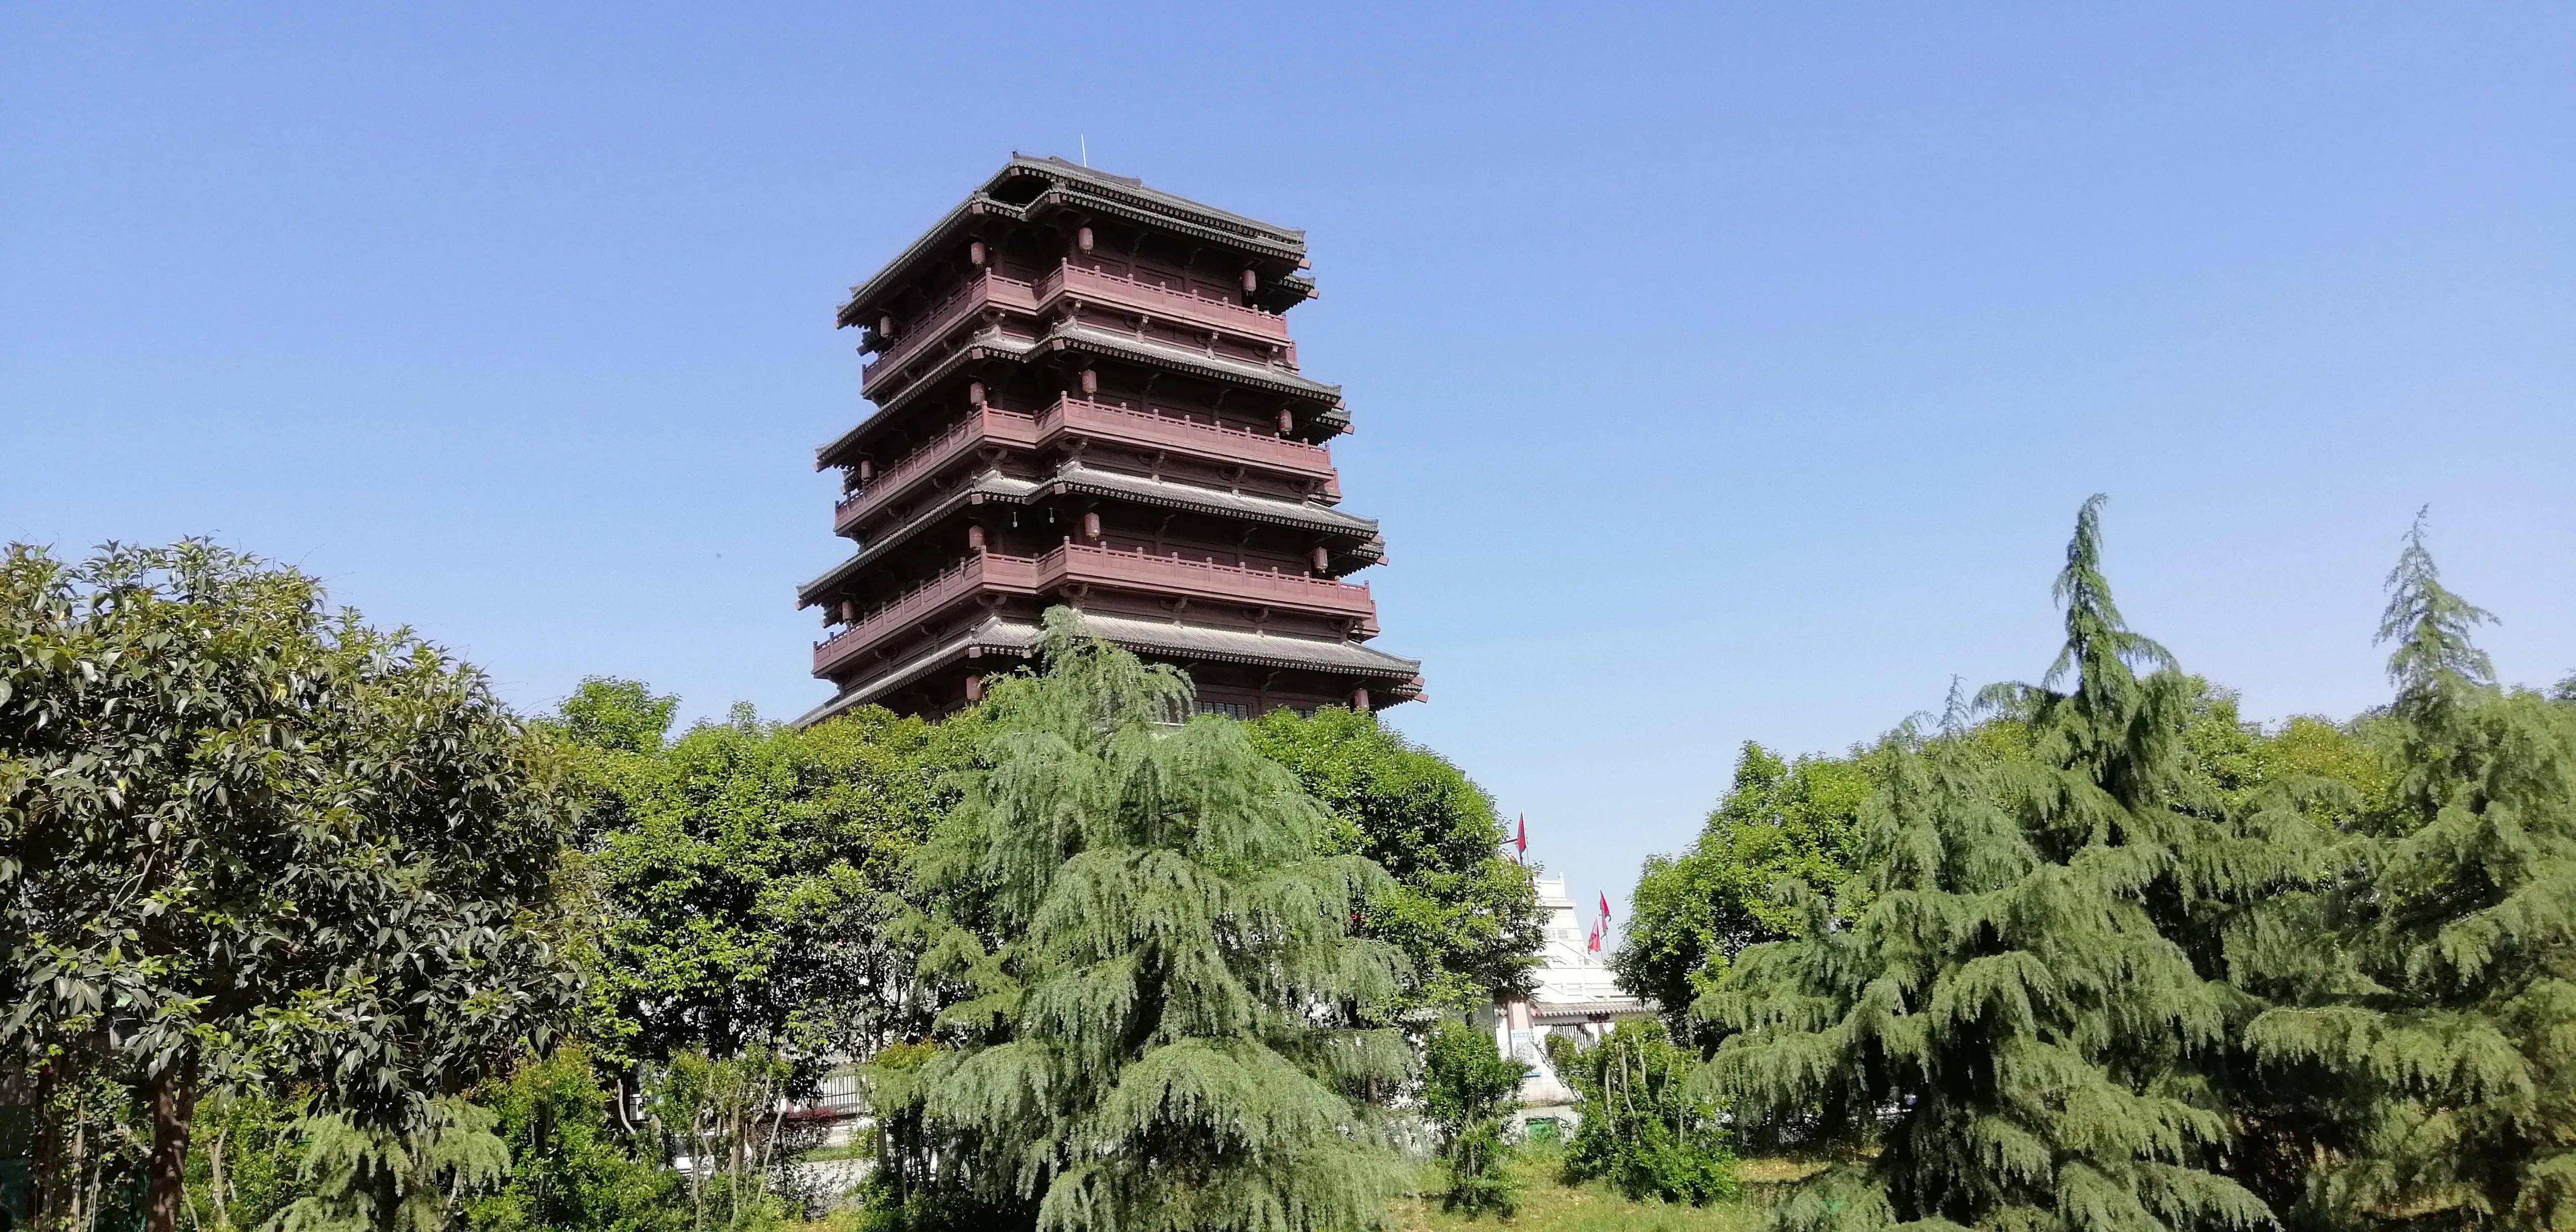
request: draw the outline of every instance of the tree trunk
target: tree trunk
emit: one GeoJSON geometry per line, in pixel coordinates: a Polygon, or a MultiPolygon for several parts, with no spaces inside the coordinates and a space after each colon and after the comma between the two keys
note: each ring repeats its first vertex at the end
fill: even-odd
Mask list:
{"type": "Polygon", "coordinates": [[[90,1126],[87,1107],[75,1104],[69,1137],[70,1182],[68,1201],[63,1205],[60,1226],[67,1232],[92,1232],[98,1193],[98,1170],[90,1148],[90,1126]]]}
{"type": "Polygon", "coordinates": [[[226,1148],[230,1125],[218,1129],[213,1139],[207,1144],[210,1175],[209,1195],[217,1232],[233,1232],[226,1192],[226,1148]]]}
{"type": "Polygon", "coordinates": [[[49,1232],[61,1226],[68,1187],[65,1175],[70,1162],[63,1142],[67,1128],[58,1105],[62,1094],[54,1065],[45,1065],[38,1070],[34,1097],[35,1120],[28,1192],[31,1228],[38,1232],[49,1232]]]}
{"type": "Polygon", "coordinates": [[[704,1177],[708,1148],[703,1125],[706,1115],[703,1110],[693,1109],[690,1114],[687,1142],[690,1153],[689,1183],[693,1212],[693,1230],[703,1232],[705,1221],[704,1177]]]}
{"type": "MultiPolygon", "coordinates": [[[[388,1157],[390,1151],[380,1150],[369,1175],[373,1194],[374,1218],[372,1226],[376,1229],[389,1230],[398,1227],[403,1178],[391,1167],[388,1157]]],[[[388,1147],[395,1141],[389,1137],[384,1141],[388,1147]]]]}
{"type": "Polygon", "coordinates": [[[193,1050],[164,1067],[152,1084],[153,1141],[147,1167],[149,1193],[144,1232],[177,1232],[179,1211],[184,1199],[184,1172],[190,1128],[197,1099],[196,1060],[193,1050]]]}

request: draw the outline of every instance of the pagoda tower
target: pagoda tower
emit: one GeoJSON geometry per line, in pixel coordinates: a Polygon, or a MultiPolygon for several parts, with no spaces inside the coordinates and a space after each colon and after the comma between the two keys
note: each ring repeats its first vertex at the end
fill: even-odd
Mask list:
{"type": "Polygon", "coordinates": [[[862,331],[862,392],[874,411],[817,452],[816,466],[844,475],[832,527],[856,545],[847,560],[799,588],[799,606],[820,609],[827,636],[814,645],[812,671],[837,691],[801,723],[871,702],[905,714],[944,715],[978,698],[983,676],[1012,669],[1033,654],[1040,613],[1057,604],[1079,609],[1091,633],[1191,674],[1203,709],[1248,718],[1280,706],[1379,709],[1424,695],[1418,664],[1368,646],[1379,626],[1368,586],[1343,579],[1385,558],[1377,522],[1345,512],[1327,441],[1351,428],[1339,387],[1303,375],[1282,313],[1314,295],[1302,232],[1256,221],[1057,158],[1017,156],[849,296],[837,324],[862,331]]]}

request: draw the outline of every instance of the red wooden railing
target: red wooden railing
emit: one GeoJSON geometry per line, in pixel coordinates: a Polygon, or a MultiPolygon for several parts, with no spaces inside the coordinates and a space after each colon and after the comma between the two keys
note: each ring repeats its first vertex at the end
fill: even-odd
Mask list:
{"type": "Polygon", "coordinates": [[[958,321],[989,301],[1034,313],[1039,299],[1031,283],[988,272],[970,280],[903,324],[900,336],[878,359],[862,367],[862,393],[870,389],[879,376],[899,368],[945,334],[958,321]]]}
{"type": "Polygon", "coordinates": [[[1033,415],[987,407],[966,417],[875,474],[863,488],[837,501],[833,523],[838,532],[876,511],[911,484],[979,443],[994,443],[1034,449],[1060,432],[1075,432],[1131,444],[1174,449],[1227,461],[1247,462],[1331,481],[1334,477],[1329,449],[1245,428],[1201,422],[1067,396],[1033,415]]]}
{"type": "Polygon", "coordinates": [[[1042,301],[1052,298],[1060,289],[1123,302],[1151,313],[1160,310],[1227,328],[1268,341],[1286,343],[1290,336],[1284,317],[1261,309],[1204,296],[1192,291],[1068,263],[1061,264],[1037,283],[1037,298],[1042,301]]]}
{"type": "Polygon", "coordinates": [[[1285,571],[1187,559],[1183,557],[1067,543],[1038,560],[1041,587],[1063,581],[1084,581],[1110,585],[1133,584],[1157,591],[1189,591],[1205,597],[1291,606],[1340,614],[1373,617],[1375,608],[1367,585],[1285,571]]]}
{"type": "Polygon", "coordinates": [[[908,485],[973,446],[988,441],[1034,448],[1042,436],[1034,416],[987,407],[971,414],[914,449],[876,475],[863,488],[844,497],[835,506],[836,531],[864,516],[901,492],[908,485]]]}
{"type": "Polygon", "coordinates": [[[1187,559],[1179,556],[1067,543],[1037,558],[978,552],[865,613],[832,636],[813,645],[814,671],[819,675],[903,627],[987,589],[1032,595],[1076,582],[1270,606],[1294,608],[1356,618],[1373,633],[1376,611],[1367,585],[1285,571],[1187,559]]]}
{"type": "Polygon", "coordinates": [[[873,390],[879,378],[898,370],[951,330],[957,322],[988,303],[1034,314],[1057,296],[1068,292],[1145,312],[1202,323],[1281,346],[1286,367],[1296,367],[1295,351],[1284,317],[1269,311],[1065,262],[1031,283],[989,271],[966,281],[948,295],[904,321],[898,338],[862,371],[862,393],[873,390]]]}

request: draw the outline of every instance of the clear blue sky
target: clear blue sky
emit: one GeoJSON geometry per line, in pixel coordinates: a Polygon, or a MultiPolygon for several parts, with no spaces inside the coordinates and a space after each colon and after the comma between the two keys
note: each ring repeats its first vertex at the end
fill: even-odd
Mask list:
{"type": "Polygon", "coordinates": [[[822,699],[790,590],[843,552],[810,451],[861,414],[854,335],[829,328],[838,298],[1015,150],[1062,154],[1309,232],[1324,298],[1292,314],[1308,371],[1345,386],[1360,432],[1336,444],[1351,510],[1383,518],[1394,564],[1372,572],[1389,649],[1424,659],[1435,700],[1392,715],[1528,816],[1544,861],[1617,899],[1645,854],[1686,844],[1748,738],[1791,750],[1840,749],[1940,700],[1947,681],[2033,677],[2054,653],[2048,582],[2078,501],[2107,489],[2111,574],[2130,617],[2266,717],[2356,711],[2384,694],[2370,631],[2398,534],[2427,501],[2450,579],[2506,620],[2488,640],[2508,678],[2546,682],[2576,658],[2576,9],[2563,5],[1473,5],[12,6],[0,10],[0,537],[81,547],[201,533],[311,569],[377,620],[410,622],[489,668],[516,702],[544,708],[587,673],[642,677],[710,716],[741,698],[780,718],[822,699]]]}

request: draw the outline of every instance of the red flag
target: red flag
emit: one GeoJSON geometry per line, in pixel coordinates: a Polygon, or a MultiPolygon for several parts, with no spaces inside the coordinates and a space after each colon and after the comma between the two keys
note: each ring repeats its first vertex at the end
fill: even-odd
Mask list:
{"type": "Polygon", "coordinates": [[[1521,815],[1519,819],[1515,845],[1518,851],[1525,854],[1528,844],[1526,832],[1526,824],[1525,815],[1521,815]]]}
{"type": "Polygon", "coordinates": [[[1600,915],[1605,921],[1611,916],[1611,910],[1606,898],[1606,892],[1603,892],[1600,897],[1600,915]]]}
{"type": "Polygon", "coordinates": [[[1597,920],[1592,929],[1587,948],[1588,952],[1599,952],[1602,947],[1602,926],[1597,920]]]}

